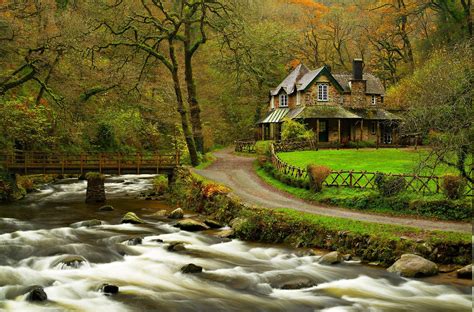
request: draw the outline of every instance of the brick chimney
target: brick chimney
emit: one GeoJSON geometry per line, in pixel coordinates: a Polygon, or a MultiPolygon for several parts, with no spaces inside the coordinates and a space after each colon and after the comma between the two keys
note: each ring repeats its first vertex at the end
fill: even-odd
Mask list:
{"type": "Polygon", "coordinates": [[[363,79],[363,59],[353,59],[353,73],[351,81],[350,79],[351,95],[351,106],[360,108],[368,106],[366,95],[366,80],[363,79]]]}

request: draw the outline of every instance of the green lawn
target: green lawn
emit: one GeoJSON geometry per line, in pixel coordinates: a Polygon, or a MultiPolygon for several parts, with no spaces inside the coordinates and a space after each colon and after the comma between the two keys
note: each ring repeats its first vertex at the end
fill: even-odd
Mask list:
{"type": "MultiPolygon", "coordinates": [[[[414,173],[421,159],[422,161],[427,152],[422,150],[417,151],[411,148],[399,149],[386,148],[384,149],[352,149],[330,150],[308,151],[286,152],[277,153],[283,161],[298,167],[305,168],[309,164],[316,164],[328,166],[333,170],[352,170],[359,171],[364,170],[372,172],[377,171],[387,173],[414,173]]],[[[453,172],[454,168],[438,167],[436,174],[442,174],[448,172],[453,172]]]]}

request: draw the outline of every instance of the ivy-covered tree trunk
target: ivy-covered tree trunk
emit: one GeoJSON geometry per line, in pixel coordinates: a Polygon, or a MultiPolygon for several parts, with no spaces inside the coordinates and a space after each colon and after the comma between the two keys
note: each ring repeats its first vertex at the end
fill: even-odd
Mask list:
{"type": "Polygon", "coordinates": [[[197,151],[204,154],[204,140],[202,130],[202,124],[200,115],[201,111],[199,103],[197,99],[197,95],[196,86],[194,80],[192,65],[192,58],[195,50],[191,43],[191,28],[192,26],[188,21],[185,25],[185,37],[184,41],[185,59],[185,78],[187,89],[188,96],[187,101],[189,105],[191,122],[193,131],[193,135],[196,146],[197,151]]]}
{"type": "Polygon", "coordinates": [[[178,64],[173,44],[173,40],[169,40],[169,53],[172,66],[170,69],[172,76],[174,88],[176,96],[178,113],[180,114],[183,133],[185,137],[185,139],[190,156],[191,164],[195,166],[199,165],[199,159],[192,131],[189,125],[188,116],[186,108],[184,104],[178,71],[178,64]]]}

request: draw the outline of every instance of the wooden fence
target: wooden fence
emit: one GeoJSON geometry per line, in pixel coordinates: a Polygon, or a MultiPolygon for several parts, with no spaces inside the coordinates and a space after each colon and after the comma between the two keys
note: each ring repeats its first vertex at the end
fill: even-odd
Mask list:
{"type": "Polygon", "coordinates": [[[252,140],[243,140],[241,141],[235,141],[235,151],[237,152],[256,153],[256,141],[252,140]]]}
{"type": "MultiPolygon", "coordinates": [[[[331,171],[331,172],[324,182],[324,185],[329,186],[361,188],[376,188],[375,177],[381,173],[376,172],[345,170],[331,171]]],[[[426,194],[434,194],[442,192],[442,177],[436,176],[428,176],[404,174],[387,174],[383,173],[386,176],[402,177],[405,181],[405,190],[426,194]]],[[[308,180],[308,173],[306,168],[302,168],[291,165],[283,161],[277,156],[276,151],[275,144],[271,144],[271,161],[274,167],[280,172],[292,178],[304,180],[308,180]]],[[[466,189],[465,196],[473,196],[474,194],[472,183],[468,182],[466,189]]]]}

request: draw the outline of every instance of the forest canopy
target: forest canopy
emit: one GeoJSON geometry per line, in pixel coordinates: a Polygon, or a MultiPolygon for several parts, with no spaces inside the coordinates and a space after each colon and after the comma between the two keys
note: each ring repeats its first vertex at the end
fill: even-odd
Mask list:
{"type": "MultiPolygon", "coordinates": [[[[453,51],[466,54],[471,50],[472,34],[471,1],[465,0],[214,0],[139,0],[103,1],[35,0],[14,1],[2,0],[0,4],[0,93],[1,129],[0,146],[1,150],[14,149],[80,151],[85,150],[141,152],[181,148],[195,165],[199,160],[199,155],[216,145],[226,145],[234,140],[253,137],[254,125],[265,109],[269,93],[299,62],[313,68],[326,65],[335,73],[349,71],[352,58],[363,58],[366,70],[378,76],[388,90],[387,103],[409,105],[413,99],[402,101],[396,98],[411,88],[411,82],[424,85],[423,67],[449,60],[453,51]]],[[[468,57],[460,57],[459,62],[470,62],[468,57]]]]}

